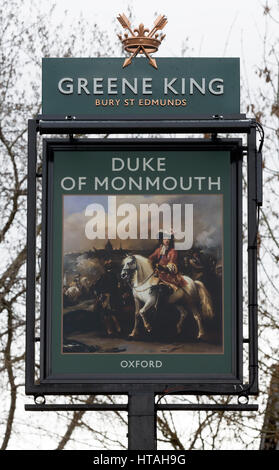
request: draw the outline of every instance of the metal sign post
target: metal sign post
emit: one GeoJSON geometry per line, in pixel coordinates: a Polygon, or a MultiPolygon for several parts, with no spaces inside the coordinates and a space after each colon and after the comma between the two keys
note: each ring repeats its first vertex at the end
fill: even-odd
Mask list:
{"type": "Polygon", "coordinates": [[[156,424],[156,415],[154,397],[154,392],[146,390],[144,391],[136,392],[129,394],[128,403],[128,449],[133,450],[156,450],[157,447],[156,442],[157,431],[156,424]]]}

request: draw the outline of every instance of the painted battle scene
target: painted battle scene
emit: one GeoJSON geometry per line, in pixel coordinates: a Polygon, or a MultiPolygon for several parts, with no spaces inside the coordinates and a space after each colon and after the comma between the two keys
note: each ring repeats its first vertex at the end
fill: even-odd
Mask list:
{"type": "Polygon", "coordinates": [[[63,247],[63,286],[62,307],[63,353],[82,353],[163,354],[202,353],[223,354],[223,215],[222,195],[117,196],[117,207],[129,203],[124,209],[131,208],[130,219],[123,219],[123,213],[119,209],[115,218],[104,217],[110,212],[108,196],[71,195],[64,196],[63,247]],[[132,219],[139,216],[139,205],[143,203],[169,204],[170,208],[182,206],[179,242],[176,238],[177,231],[171,222],[167,231],[160,228],[165,222],[160,216],[157,221],[159,229],[155,238],[156,225],[152,226],[152,218],[137,220],[138,234],[132,227],[132,219]],[[153,232],[153,237],[138,238],[141,223],[140,234],[153,232]],[[104,214],[94,212],[95,208],[104,207],[104,214]],[[122,223],[122,230],[108,225],[122,223]],[[98,231],[99,238],[93,238],[90,228],[95,237],[98,231]]]}

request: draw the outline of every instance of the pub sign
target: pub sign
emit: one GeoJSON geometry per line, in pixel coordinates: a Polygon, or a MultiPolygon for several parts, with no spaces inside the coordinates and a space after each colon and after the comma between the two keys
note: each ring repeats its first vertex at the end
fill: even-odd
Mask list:
{"type": "Polygon", "coordinates": [[[239,177],[241,159],[236,144],[219,149],[204,142],[193,145],[179,139],[150,141],[108,139],[104,142],[85,139],[72,144],[50,140],[45,146],[43,178],[45,182],[44,213],[47,220],[44,241],[45,277],[47,289],[43,319],[45,329],[44,378],[52,380],[56,377],[77,381],[94,380],[172,382],[197,379],[231,381],[240,379],[238,344],[240,310],[236,300],[239,290],[239,267],[236,262],[240,241],[239,224],[240,220],[239,177]]]}
{"type": "MultiPolygon", "coordinates": [[[[79,138],[75,136],[68,139],[45,139],[43,155],[43,211],[41,333],[41,382],[45,384],[64,384],[64,392],[74,384],[131,383],[185,383],[242,384],[241,243],[241,182],[242,148],[240,139],[225,139],[220,142],[207,138],[183,139],[110,138],[102,139],[79,138]]],[[[111,134],[114,120],[178,120],[206,115],[210,120],[229,114],[239,116],[239,59],[158,58],[152,68],[145,58],[132,57],[127,66],[123,67],[123,59],[57,59],[43,59],[43,120],[84,120],[111,121],[111,134]]]]}

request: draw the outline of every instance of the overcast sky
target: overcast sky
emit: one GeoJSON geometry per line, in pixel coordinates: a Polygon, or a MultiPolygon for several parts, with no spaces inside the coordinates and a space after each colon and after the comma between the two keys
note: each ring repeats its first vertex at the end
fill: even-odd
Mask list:
{"type": "MultiPolygon", "coordinates": [[[[56,4],[57,17],[61,20],[64,11],[68,10],[71,19],[78,18],[81,11],[90,23],[98,23],[101,27],[110,31],[113,23],[118,24],[116,18],[119,13],[127,13],[129,5],[134,13],[135,21],[134,28],[142,21],[146,27],[150,27],[153,23],[156,14],[165,14],[168,19],[168,23],[164,31],[167,36],[156,56],[181,56],[181,44],[187,37],[190,49],[188,54],[192,56],[223,57],[240,57],[245,58],[246,64],[249,69],[260,62],[262,51],[262,46],[266,32],[266,18],[263,14],[263,6],[267,4],[265,0],[236,0],[232,1],[226,0],[197,0],[193,1],[185,0],[143,0],[139,1],[131,0],[78,0],[59,0],[56,4]]],[[[270,25],[268,33],[270,38],[275,36],[278,24],[270,25]]],[[[53,0],[44,0],[41,4],[43,9],[47,11],[53,0]]],[[[276,0],[272,0],[267,3],[272,7],[276,5],[276,0]]],[[[119,23],[119,32],[122,29],[119,23]]]]}
{"type": "MultiPolygon", "coordinates": [[[[266,21],[267,17],[263,15],[263,10],[266,0],[197,0],[193,1],[185,0],[80,0],[41,0],[40,6],[41,10],[47,12],[52,4],[56,2],[57,22],[64,21],[64,11],[69,10],[69,22],[78,18],[81,12],[91,24],[98,23],[103,30],[111,31],[111,38],[115,35],[115,26],[121,34],[122,29],[116,18],[119,13],[127,13],[129,5],[132,9],[135,17],[134,28],[142,21],[148,29],[152,26],[156,13],[167,15],[168,23],[164,30],[166,37],[155,57],[180,57],[183,43],[187,37],[189,49],[186,56],[197,57],[240,57],[242,79],[255,90],[258,86],[255,71],[262,61],[265,39],[270,45],[278,34],[278,23],[269,21],[268,31],[266,28],[266,21]]],[[[40,434],[30,426],[26,435],[20,438],[15,433],[13,444],[14,448],[24,448],[26,439],[33,440],[32,445],[39,448],[52,448],[54,444],[51,438],[42,433],[40,434]]],[[[46,414],[40,417],[41,423],[45,420],[51,428],[55,429],[56,422],[54,417],[46,414]]],[[[24,414],[18,418],[24,423],[31,421],[31,417],[24,414]]],[[[267,2],[271,7],[278,4],[278,0],[271,0],[267,2]]],[[[188,426],[189,434],[195,428],[189,419],[188,426]]],[[[183,425],[187,417],[181,413],[181,424],[183,425]]],[[[239,442],[233,442],[234,449],[241,446],[239,442]]],[[[22,0],[23,8],[30,0],[22,0]]],[[[271,56],[269,60],[274,64],[274,60],[271,56]]],[[[19,407],[23,411],[22,402],[19,407]]],[[[72,443],[72,447],[80,445],[72,443]]],[[[79,436],[80,441],[84,438],[79,436]]]]}
{"type": "MultiPolygon", "coordinates": [[[[257,66],[261,66],[265,45],[267,52],[270,44],[274,44],[274,40],[278,35],[278,22],[269,20],[264,14],[264,7],[267,3],[271,10],[271,15],[277,16],[278,8],[278,0],[197,0],[193,1],[185,0],[143,0],[139,1],[131,0],[58,0],[56,4],[55,16],[58,22],[68,22],[77,21],[81,13],[92,25],[96,23],[110,34],[115,39],[117,30],[123,34],[123,29],[116,19],[119,13],[128,14],[129,5],[134,14],[133,28],[137,27],[142,21],[148,29],[152,26],[156,15],[163,14],[167,16],[168,23],[164,30],[166,37],[156,55],[158,57],[181,57],[182,46],[187,38],[188,47],[185,56],[198,57],[240,57],[242,86],[242,98],[246,95],[247,89],[252,96],[262,84],[258,79],[256,73],[257,66]],[[68,13],[68,20],[64,15],[66,9],[68,13]]],[[[39,4],[42,11],[48,12],[54,0],[44,0],[39,4]]],[[[278,67],[274,57],[268,56],[269,66],[277,71],[278,67]]],[[[246,104],[243,99],[242,113],[246,111],[246,104]]]]}

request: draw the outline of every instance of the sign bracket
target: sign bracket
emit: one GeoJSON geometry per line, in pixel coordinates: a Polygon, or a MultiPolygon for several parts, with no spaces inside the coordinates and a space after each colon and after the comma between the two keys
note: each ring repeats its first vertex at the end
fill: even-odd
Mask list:
{"type": "MultiPolygon", "coordinates": [[[[193,403],[183,404],[155,404],[155,409],[158,411],[208,411],[212,410],[217,411],[258,411],[258,404],[238,403],[234,404],[209,404],[211,403],[203,404],[197,404],[193,403]]],[[[109,405],[103,404],[98,405],[74,404],[25,404],[25,411],[77,411],[81,410],[90,411],[128,411],[128,404],[116,404],[109,405]]],[[[243,395],[239,395],[241,398],[243,395]]]]}
{"type": "Polygon", "coordinates": [[[157,446],[156,442],[157,432],[157,428],[156,424],[157,418],[157,413],[161,411],[206,411],[217,412],[222,411],[235,412],[233,411],[243,412],[248,411],[253,412],[258,410],[258,405],[245,403],[241,404],[238,399],[237,404],[179,404],[165,404],[155,403],[153,391],[137,392],[128,394],[128,404],[79,404],[45,404],[25,405],[25,411],[96,411],[100,412],[105,411],[113,411],[128,412],[128,450],[156,450],[157,446]]]}

